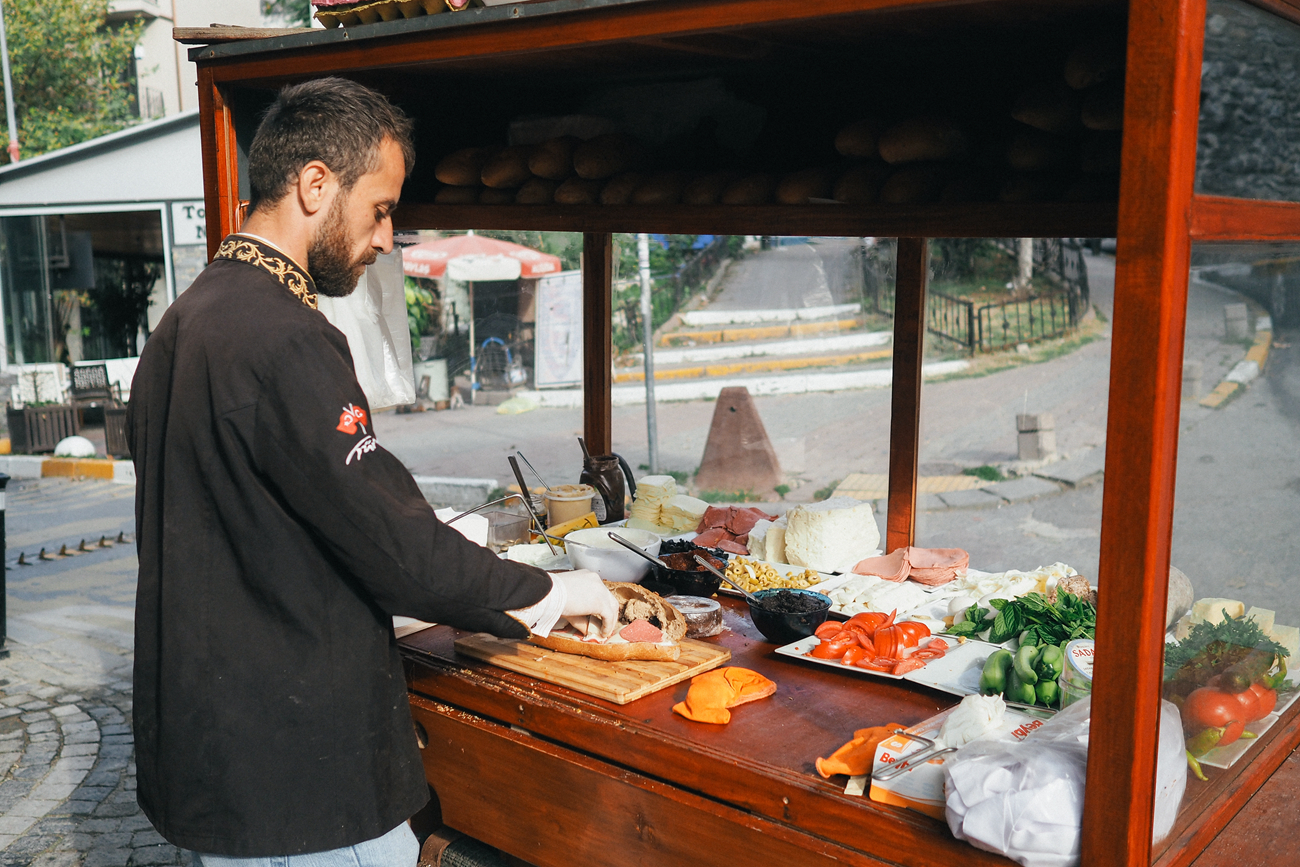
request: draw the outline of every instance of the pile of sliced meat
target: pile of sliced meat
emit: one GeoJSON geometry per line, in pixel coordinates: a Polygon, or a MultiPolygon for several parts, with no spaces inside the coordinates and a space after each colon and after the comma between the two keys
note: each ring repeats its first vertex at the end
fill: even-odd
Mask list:
{"type": "Polygon", "coordinates": [[[744,555],[748,554],[747,542],[749,532],[759,520],[775,521],[776,517],[753,507],[740,507],[736,506],[716,507],[711,506],[706,511],[697,529],[698,535],[693,542],[702,547],[710,547],[736,554],[744,555]]]}

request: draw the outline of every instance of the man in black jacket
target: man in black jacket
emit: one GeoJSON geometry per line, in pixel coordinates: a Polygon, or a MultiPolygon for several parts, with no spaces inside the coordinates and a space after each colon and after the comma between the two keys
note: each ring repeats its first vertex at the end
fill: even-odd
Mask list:
{"type": "Polygon", "coordinates": [[[440,523],[403,466],[376,442],[365,396],[357,383],[346,339],[315,310],[317,293],[346,296],[375,255],[392,249],[391,215],[413,160],[409,121],[380,95],[343,79],[323,79],[284,89],[266,115],[249,150],[250,214],[241,232],[224,239],[215,260],[165,314],[139,359],[127,421],[137,475],[137,532],[140,565],[136,617],[134,716],[140,804],[161,835],[216,865],[286,864],[284,857],[315,852],[311,865],[415,865],[417,845],[405,821],[428,800],[390,617],[397,614],[513,637],[548,631],[560,616],[598,615],[604,630],[617,624],[617,605],[593,572],[556,575],[501,560],[440,523]]]}

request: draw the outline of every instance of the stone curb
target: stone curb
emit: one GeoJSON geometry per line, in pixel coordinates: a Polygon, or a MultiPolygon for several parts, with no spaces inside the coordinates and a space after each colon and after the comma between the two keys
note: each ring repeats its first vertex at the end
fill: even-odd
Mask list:
{"type": "Polygon", "coordinates": [[[1241,363],[1233,367],[1224,379],[1207,395],[1199,401],[1201,405],[1211,409],[1221,408],[1233,397],[1264,370],[1272,343],[1273,334],[1272,329],[1257,331],[1254,342],[1241,363]]]}
{"type": "Polygon", "coordinates": [[[128,460],[96,459],[76,459],[18,455],[0,456],[0,471],[15,479],[30,479],[50,477],[97,478],[120,484],[134,485],[136,480],[133,462],[128,460]]]}

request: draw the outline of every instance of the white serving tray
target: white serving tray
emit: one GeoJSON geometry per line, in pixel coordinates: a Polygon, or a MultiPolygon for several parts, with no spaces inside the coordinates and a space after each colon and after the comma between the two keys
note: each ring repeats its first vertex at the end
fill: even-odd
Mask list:
{"type": "Polygon", "coordinates": [[[826,660],[806,655],[820,640],[814,635],[775,649],[777,654],[836,669],[846,673],[865,675],[894,680],[905,680],[958,696],[963,696],[978,693],[980,676],[985,662],[1000,647],[982,641],[972,640],[958,644],[956,639],[938,635],[951,645],[942,659],[930,661],[925,667],[901,675],[844,665],[838,660],[826,660]]]}

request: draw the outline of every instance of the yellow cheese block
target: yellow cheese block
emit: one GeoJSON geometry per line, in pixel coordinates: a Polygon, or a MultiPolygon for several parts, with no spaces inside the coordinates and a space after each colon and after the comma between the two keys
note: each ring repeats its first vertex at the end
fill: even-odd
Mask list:
{"type": "Polygon", "coordinates": [[[1189,636],[1193,624],[1190,614],[1185,614],[1176,624],[1174,630],[1174,639],[1180,642],[1189,636]]]}
{"type": "Polygon", "coordinates": [[[1289,651],[1289,659],[1294,661],[1300,654],[1300,628],[1280,625],[1274,625],[1270,634],[1271,638],[1289,651]]]}
{"type": "Polygon", "coordinates": [[[1275,611],[1252,606],[1246,613],[1246,618],[1253,619],[1263,632],[1267,635],[1271,633],[1275,624],[1275,611]]]}
{"type": "Polygon", "coordinates": [[[562,537],[573,531],[580,529],[598,527],[599,523],[594,512],[590,512],[582,516],[549,528],[547,531],[549,536],[556,537],[562,537]]]}
{"type": "Polygon", "coordinates": [[[1194,604],[1191,612],[1193,623],[1205,622],[1215,624],[1223,622],[1225,610],[1229,618],[1241,618],[1245,612],[1244,604],[1240,601],[1223,598],[1210,597],[1201,599],[1194,604]]]}

